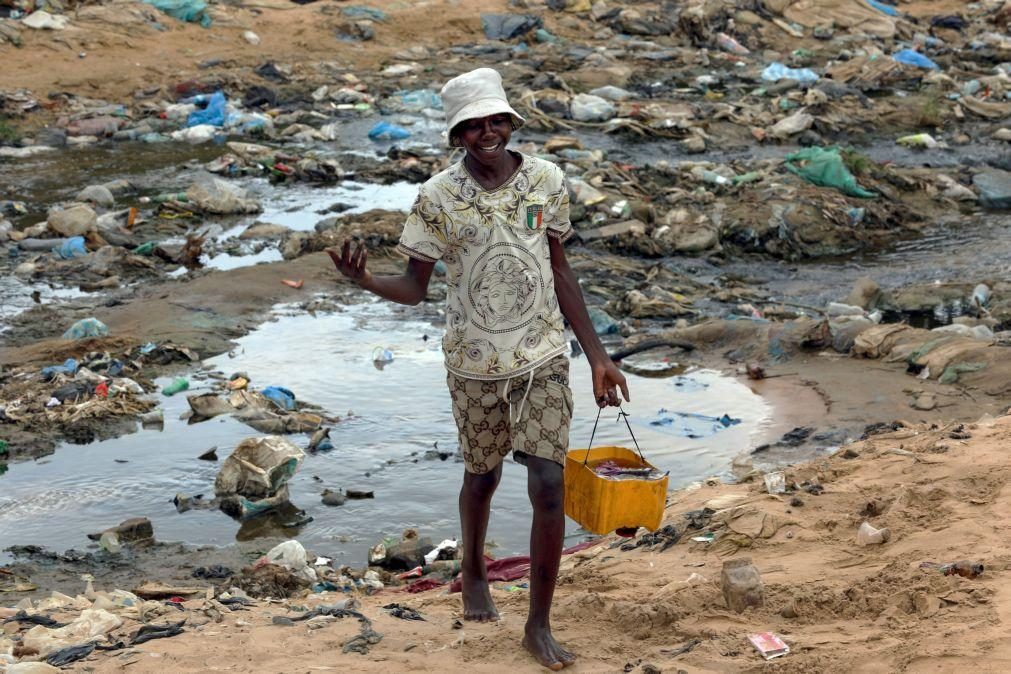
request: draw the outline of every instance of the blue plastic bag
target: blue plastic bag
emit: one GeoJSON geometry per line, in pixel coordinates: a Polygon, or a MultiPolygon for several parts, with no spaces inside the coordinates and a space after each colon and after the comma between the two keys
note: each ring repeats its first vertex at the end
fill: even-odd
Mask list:
{"type": "Polygon", "coordinates": [[[427,108],[442,110],[443,106],[442,100],[439,94],[434,91],[425,89],[420,89],[411,91],[399,92],[404,108],[409,111],[417,112],[427,108]]]}
{"type": "Polygon", "coordinates": [[[207,4],[202,0],[141,0],[145,3],[153,6],[169,16],[185,22],[199,23],[202,27],[207,28],[213,22],[207,11],[207,4]]]}
{"type": "Polygon", "coordinates": [[[897,62],[916,67],[927,69],[935,69],[940,70],[940,67],[930,59],[922,54],[911,49],[905,49],[893,54],[892,57],[897,62]]]}
{"type": "Polygon", "coordinates": [[[868,4],[875,9],[889,16],[896,17],[900,16],[900,12],[896,8],[878,1],[876,0],[867,0],[868,4]]]}
{"type": "Polygon", "coordinates": [[[45,381],[49,381],[55,378],[57,374],[64,374],[70,376],[76,375],[78,367],[78,363],[74,358],[69,358],[61,365],[49,366],[42,369],[41,375],[45,381]]]}
{"type": "Polygon", "coordinates": [[[224,94],[219,91],[213,94],[208,101],[205,108],[193,111],[187,118],[187,126],[191,127],[203,124],[211,125],[220,127],[224,125],[226,120],[226,100],[224,94]]]}
{"type": "Polygon", "coordinates": [[[52,252],[63,259],[70,259],[87,255],[88,252],[85,246],[85,237],[77,236],[64,240],[61,245],[53,248],[52,252]]]}
{"type": "Polygon", "coordinates": [[[400,140],[408,138],[412,135],[409,130],[386,121],[379,121],[368,133],[368,137],[373,140],[400,140]]]}
{"type": "Polygon", "coordinates": [[[796,69],[788,68],[783,64],[775,61],[764,69],[761,76],[764,81],[771,82],[777,82],[784,79],[791,79],[803,84],[810,84],[815,82],[820,78],[815,72],[808,68],[796,69]]]}
{"type": "Polygon", "coordinates": [[[63,339],[73,340],[98,337],[107,336],[109,331],[107,326],[96,318],[86,318],[78,321],[71,326],[62,336],[63,339]]]}
{"type": "Polygon", "coordinates": [[[292,412],[295,408],[295,396],[293,392],[285,388],[277,386],[269,386],[262,390],[261,394],[270,400],[280,408],[292,412]]]}

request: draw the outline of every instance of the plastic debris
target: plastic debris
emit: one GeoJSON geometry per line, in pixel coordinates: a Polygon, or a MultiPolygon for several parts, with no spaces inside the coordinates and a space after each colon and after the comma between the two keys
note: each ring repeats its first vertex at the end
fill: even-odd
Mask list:
{"type": "Polygon", "coordinates": [[[71,326],[68,330],[63,333],[62,338],[68,340],[77,340],[90,338],[103,337],[108,335],[109,331],[107,326],[96,318],[86,318],[78,321],[71,326]]]}

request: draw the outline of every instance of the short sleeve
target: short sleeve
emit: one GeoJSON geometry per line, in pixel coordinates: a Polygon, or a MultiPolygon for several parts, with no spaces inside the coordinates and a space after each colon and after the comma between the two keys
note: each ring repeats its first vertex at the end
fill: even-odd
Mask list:
{"type": "Polygon", "coordinates": [[[421,187],[418,195],[407,217],[397,250],[410,257],[421,261],[433,263],[441,259],[446,246],[445,218],[439,205],[430,197],[427,183],[421,187]]]}
{"type": "Polygon", "coordinates": [[[554,188],[548,196],[545,216],[548,235],[563,242],[569,239],[574,233],[569,216],[569,197],[567,185],[562,171],[556,167],[552,182],[554,188]]]}

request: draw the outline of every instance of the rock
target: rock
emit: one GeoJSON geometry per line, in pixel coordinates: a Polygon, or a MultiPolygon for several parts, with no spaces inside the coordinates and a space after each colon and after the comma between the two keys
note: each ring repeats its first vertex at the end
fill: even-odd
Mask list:
{"type": "Polygon", "coordinates": [[[217,446],[211,448],[202,454],[198,458],[199,460],[210,461],[218,461],[217,450],[217,446]]]}
{"type": "Polygon", "coordinates": [[[646,225],[640,221],[636,220],[629,220],[593,229],[580,231],[576,233],[582,241],[587,242],[602,239],[608,239],[620,237],[639,236],[644,235],[646,231],[646,225]]]}
{"type": "Polygon", "coordinates": [[[70,123],[67,128],[67,134],[72,137],[79,136],[83,136],[102,137],[111,136],[123,126],[125,120],[121,118],[108,116],[99,117],[77,120],[70,123]]]}
{"type": "Polygon", "coordinates": [[[883,298],[883,292],[880,288],[877,283],[868,277],[862,277],[856,281],[853,288],[843,304],[859,307],[866,311],[870,311],[878,306],[883,298]]]}
{"type": "Polygon", "coordinates": [[[48,127],[38,130],[35,134],[35,141],[37,145],[59,148],[67,145],[67,134],[66,130],[57,128],[48,127]]]}
{"type": "Polygon", "coordinates": [[[413,538],[405,538],[405,539],[387,549],[385,559],[378,565],[391,571],[400,570],[406,571],[427,564],[423,556],[432,550],[434,546],[429,538],[413,538]]]}
{"type": "Polygon", "coordinates": [[[1003,128],[999,129],[992,134],[993,139],[1007,142],[1011,142],[1011,128],[1003,128]]]}
{"type": "Polygon", "coordinates": [[[81,204],[63,210],[51,211],[48,218],[49,228],[61,235],[67,237],[82,236],[95,230],[97,226],[97,215],[93,209],[88,206],[81,204]]]}
{"type": "Polygon", "coordinates": [[[342,506],[348,501],[347,497],[339,491],[333,491],[329,489],[325,489],[322,493],[322,504],[329,506],[342,506]]]}
{"type": "Polygon", "coordinates": [[[768,130],[768,133],[774,137],[784,139],[807,130],[813,125],[815,118],[811,115],[801,110],[779,121],[768,130]]]}
{"type": "Polygon", "coordinates": [[[974,176],[973,183],[980,194],[979,199],[981,205],[988,208],[1006,210],[1011,210],[1011,172],[1003,171],[994,169],[981,172],[974,176]]]}
{"type": "Polygon", "coordinates": [[[99,185],[92,185],[85,188],[76,196],[75,200],[81,202],[91,202],[104,208],[111,208],[115,203],[115,199],[112,193],[106,187],[99,185]]]}
{"type": "Polygon", "coordinates": [[[243,240],[258,239],[279,240],[284,238],[292,230],[282,225],[266,223],[254,223],[241,233],[238,238],[243,240]]]}
{"type": "Polygon", "coordinates": [[[688,154],[698,154],[706,152],[706,144],[704,138],[697,135],[693,135],[680,142],[681,150],[688,154]]]}
{"type": "Polygon", "coordinates": [[[686,253],[698,253],[716,247],[719,242],[719,236],[716,228],[704,214],[696,214],[684,208],[670,210],[663,218],[661,226],[653,232],[652,237],[663,244],[670,251],[686,253]]]}
{"type": "Polygon", "coordinates": [[[92,540],[100,540],[104,534],[108,533],[115,534],[121,543],[133,542],[138,543],[150,543],[154,541],[153,527],[151,521],[145,517],[139,517],[126,520],[117,526],[98,533],[88,534],[88,538],[92,540]]]}
{"type": "Polygon", "coordinates": [[[937,405],[937,401],[934,394],[927,392],[926,393],[922,393],[916,398],[912,404],[912,408],[923,411],[927,411],[935,409],[937,405]]]}
{"type": "Polygon", "coordinates": [[[565,81],[576,90],[594,90],[609,85],[622,88],[627,87],[631,79],[633,73],[632,69],[626,66],[610,66],[608,67],[586,67],[565,73],[565,81]]]}

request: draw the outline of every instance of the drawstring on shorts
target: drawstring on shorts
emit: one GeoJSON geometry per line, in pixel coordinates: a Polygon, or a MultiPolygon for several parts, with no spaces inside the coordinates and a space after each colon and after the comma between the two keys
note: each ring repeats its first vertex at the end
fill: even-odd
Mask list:
{"type": "Polygon", "coordinates": [[[505,384],[501,398],[509,404],[509,418],[511,425],[515,425],[519,420],[531,389],[534,377],[534,370],[530,371],[527,387],[519,406],[514,419],[513,414],[513,405],[509,396],[509,387],[513,377],[510,377],[505,380],[505,384]]]}

